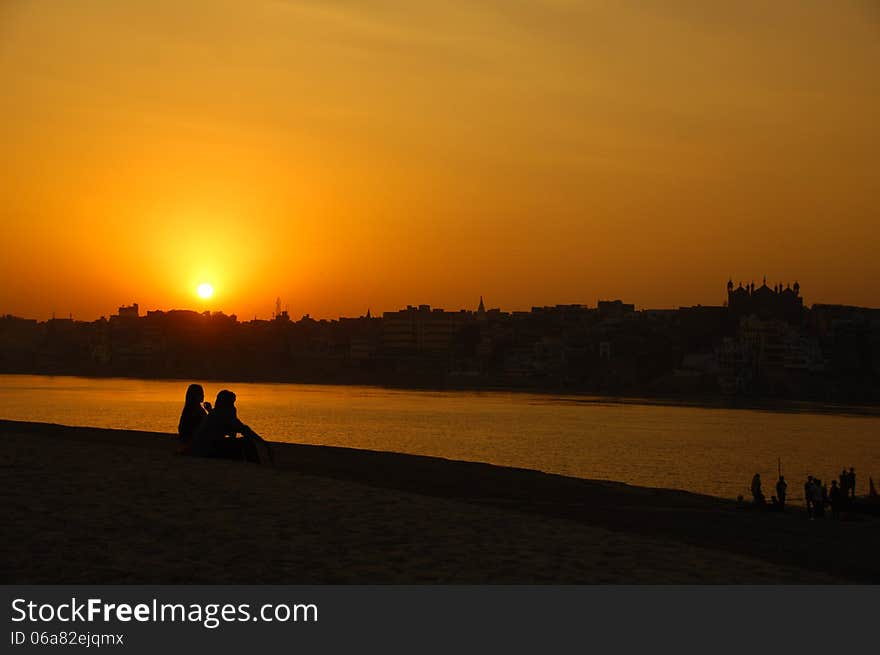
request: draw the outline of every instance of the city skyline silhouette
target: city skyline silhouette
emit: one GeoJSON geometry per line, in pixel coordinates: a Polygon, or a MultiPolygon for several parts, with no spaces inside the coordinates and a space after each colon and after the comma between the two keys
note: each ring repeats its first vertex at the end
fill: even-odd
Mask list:
{"type": "Polygon", "coordinates": [[[599,300],[596,305],[566,304],[535,306],[525,311],[508,311],[487,305],[481,295],[476,308],[449,310],[424,304],[330,320],[293,316],[277,297],[271,320],[208,311],[142,309],[137,303],[120,306],[115,314],[89,322],[57,317],[44,322],[7,315],[0,318],[0,372],[167,378],[198,378],[408,386],[549,389],[615,394],[807,399],[840,402],[873,402],[878,396],[880,309],[804,302],[800,282],[768,284],[765,277],[761,285],[727,282],[718,303],[665,309],[639,308],[621,300],[599,300]]]}
{"type": "MultiPolygon", "coordinates": [[[[298,307],[277,295],[272,302],[266,302],[262,311],[249,315],[224,306],[222,298],[213,299],[214,291],[212,287],[210,296],[197,298],[187,307],[150,306],[149,311],[184,311],[218,313],[237,317],[241,320],[264,320],[273,319],[282,313],[294,320],[298,317],[310,318],[318,320],[334,320],[344,318],[362,317],[368,313],[380,316],[383,312],[396,311],[402,307],[427,306],[450,311],[473,311],[484,304],[484,296],[477,293],[477,303],[467,303],[457,307],[452,305],[441,307],[439,303],[406,301],[395,307],[376,307],[362,303],[363,310],[333,316],[318,314],[304,306],[298,307]]],[[[771,291],[776,295],[793,292],[797,298],[801,286],[799,280],[788,276],[793,281],[768,283],[767,276],[763,276],[762,282],[757,285],[752,277],[745,282],[741,280],[735,283],[732,275],[728,281],[728,292],[743,290],[748,296],[757,291],[771,291]]],[[[527,303],[523,305],[494,308],[507,312],[525,312],[537,307],[569,306],[596,307],[600,301],[619,299],[614,293],[596,297],[590,302],[581,299],[564,302],[527,303]]],[[[96,316],[76,316],[73,311],[44,310],[30,315],[7,310],[0,305],[0,316],[5,315],[42,320],[62,318],[91,321],[106,317],[112,312],[106,311],[96,316]]],[[[669,306],[647,306],[640,303],[632,303],[639,310],[653,309],[668,310],[692,306],[713,306],[719,304],[716,297],[713,302],[675,303],[669,306]]],[[[810,304],[844,305],[868,308],[875,308],[876,304],[855,305],[839,302],[833,299],[813,299],[810,304]]],[[[195,290],[194,297],[203,296],[201,288],[208,285],[204,282],[195,290]]],[[[129,305],[148,308],[134,299],[129,299],[129,305]]],[[[721,304],[726,306],[729,300],[724,300],[721,304]]],[[[800,297],[800,304],[804,304],[804,300],[800,297]]]]}

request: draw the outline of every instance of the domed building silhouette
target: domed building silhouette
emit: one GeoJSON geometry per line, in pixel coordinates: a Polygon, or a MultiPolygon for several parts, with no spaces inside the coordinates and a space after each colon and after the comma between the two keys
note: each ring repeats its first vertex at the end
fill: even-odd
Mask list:
{"type": "Polygon", "coordinates": [[[797,281],[792,285],[787,285],[783,288],[781,283],[771,288],[767,285],[765,277],[761,286],[756,289],[754,283],[743,285],[741,281],[735,289],[732,279],[728,281],[727,286],[728,299],[727,303],[729,312],[732,318],[737,319],[753,315],[765,320],[770,319],[776,319],[783,320],[793,325],[801,324],[803,314],[803,300],[800,296],[800,286],[797,281]]]}

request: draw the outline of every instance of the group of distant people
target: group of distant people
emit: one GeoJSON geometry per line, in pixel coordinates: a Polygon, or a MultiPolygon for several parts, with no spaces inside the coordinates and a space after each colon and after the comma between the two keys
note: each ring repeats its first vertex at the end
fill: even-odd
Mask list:
{"type": "MultiPolygon", "coordinates": [[[[787,483],[781,474],[776,484],[776,495],[771,496],[770,508],[774,509],[783,510],[785,506],[787,495],[787,483]]],[[[760,474],[756,473],[752,479],[750,490],[753,498],[753,503],[757,506],[767,506],[766,499],[762,491],[760,474]]]]}
{"type": "Polygon", "coordinates": [[[259,462],[258,444],[262,444],[270,458],[271,453],[262,438],[238,419],[235,405],[236,395],[231,391],[223,389],[217,394],[215,404],[206,401],[203,387],[198,384],[190,384],[186,392],[185,401],[178,425],[178,432],[180,443],[179,453],[190,455],[259,462]]]}
{"type": "MultiPolygon", "coordinates": [[[[826,508],[830,507],[833,519],[839,518],[841,510],[856,498],[856,476],[854,467],[850,467],[848,471],[844,468],[841,472],[837,480],[832,480],[830,490],[820,478],[809,475],[804,485],[804,496],[807,514],[811,520],[824,517],[826,508]]],[[[784,476],[780,474],[775,486],[776,494],[771,497],[769,508],[780,511],[784,510],[787,496],[787,483],[784,476]]],[[[769,507],[763,494],[760,473],[753,475],[750,489],[754,505],[762,507],[769,507]]],[[[875,497],[878,495],[871,479],[869,496],[875,497]]]]}
{"type": "Polygon", "coordinates": [[[854,468],[850,467],[849,472],[844,468],[841,472],[838,480],[832,480],[830,490],[819,478],[809,475],[804,485],[804,497],[808,515],[811,519],[824,517],[826,507],[830,506],[833,518],[839,518],[840,512],[844,505],[851,500],[855,499],[856,479],[854,468]]]}

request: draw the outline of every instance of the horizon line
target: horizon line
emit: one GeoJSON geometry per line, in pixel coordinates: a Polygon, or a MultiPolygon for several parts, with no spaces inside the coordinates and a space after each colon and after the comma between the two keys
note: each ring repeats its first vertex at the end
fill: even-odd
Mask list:
{"type": "MultiPolygon", "coordinates": [[[[306,318],[317,321],[333,321],[337,320],[365,318],[368,313],[375,319],[380,318],[385,314],[427,307],[431,309],[453,313],[467,312],[476,313],[480,310],[470,308],[448,309],[426,303],[410,304],[397,309],[374,312],[369,306],[363,314],[356,316],[346,316],[341,314],[334,317],[324,316],[314,316],[309,312],[305,312],[298,318],[291,317],[287,308],[278,314],[274,313],[266,319],[256,314],[250,319],[236,312],[228,313],[221,309],[197,309],[182,307],[173,307],[166,309],[147,309],[142,315],[140,303],[134,302],[129,305],[119,305],[115,314],[103,315],[90,319],[75,318],[72,311],[58,317],[53,310],[50,317],[43,319],[20,315],[8,312],[0,313],[0,318],[15,318],[40,322],[47,322],[51,320],[69,320],[88,323],[104,320],[119,316],[118,309],[138,307],[138,318],[144,318],[151,312],[167,313],[176,312],[189,312],[199,315],[221,315],[233,318],[242,323],[257,321],[271,321],[281,314],[288,313],[288,317],[291,322],[298,322],[306,318]]],[[[529,313],[536,309],[578,308],[597,310],[600,302],[621,303],[625,305],[633,305],[634,312],[651,311],[678,311],[682,309],[701,308],[726,308],[729,303],[681,305],[670,307],[656,307],[638,306],[634,303],[628,303],[620,298],[608,299],[599,298],[593,306],[583,302],[544,304],[531,304],[528,309],[503,309],[499,307],[486,307],[485,312],[496,311],[507,314],[520,313],[529,313]]],[[[863,305],[851,305],[839,303],[815,302],[809,305],[805,302],[802,308],[807,309],[816,306],[837,306],[873,310],[880,310],[880,308],[863,305]]]]}

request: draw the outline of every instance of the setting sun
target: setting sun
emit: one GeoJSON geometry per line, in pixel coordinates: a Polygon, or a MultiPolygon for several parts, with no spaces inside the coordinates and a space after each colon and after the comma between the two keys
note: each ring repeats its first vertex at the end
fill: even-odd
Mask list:
{"type": "Polygon", "coordinates": [[[201,283],[197,289],[197,293],[201,298],[206,299],[212,297],[214,293],[214,289],[212,285],[208,283],[201,283]]]}

